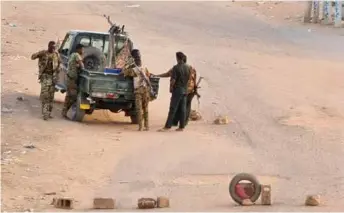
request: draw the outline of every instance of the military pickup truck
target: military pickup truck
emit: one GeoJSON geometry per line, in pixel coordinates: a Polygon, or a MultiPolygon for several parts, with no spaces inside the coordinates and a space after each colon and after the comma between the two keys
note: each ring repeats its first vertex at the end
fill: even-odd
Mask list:
{"type": "MultiPolygon", "coordinates": [[[[92,114],[94,110],[103,109],[107,109],[114,113],[124,112],[125,116],[129,116],[132,124],[137,124],[133,83],[133,79],[129,77],[125,77],[117,74],[122,70],[112,69],[113,73],[105,72],[105,68],[102,64],[102,59],[108,57],[109,40],[110,32],[94,32],[88,31],[72,30],[67,33],[58,50],[60,54],[62,62],[62,68],[60,73],[59,80],[55,87],[57,92],[66,93],[66,74],[68,67],[68,60],[71,54],[75,51],[76,45],[81,43],[85,46],[84,51],[84,58],[83,60],[85,67],[81,72],[78,84],[78,96],[77,101],[72,107],[73,115],[71,120],[81,122],[86,114],[92,114]],[[118,71],[116,75],[116,70],[118,71]]],[[[132,47],[132,42],[129,38],[126,33],[116,34],[116,41],[115,54],[118,54],[124,46],[124,42],[128,39],[130,46],[132,47]]],[[[157,97],[159,86],[159,78],[152,77],[150,78],[153,89],[157,97]]]]}

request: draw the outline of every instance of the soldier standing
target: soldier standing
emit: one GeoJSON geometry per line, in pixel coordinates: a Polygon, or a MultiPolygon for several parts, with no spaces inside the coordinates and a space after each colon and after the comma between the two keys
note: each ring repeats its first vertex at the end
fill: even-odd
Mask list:
{"type": "Polygon", "coordinates": [[[147,68],[142,65],[140,50],[136,49],[132,49],[131,54],[132,58],[129,59],[126,66],[123,71],[124,76],[128,76],[133,77],[134,86],[135,100],[136,113],[138,121],[139,127],[138,131],[142,131],[142,119],[144,124],[144,130],[147,131],[149,130],[149,126],[148,107],[150,99],[150,95],[151,85],[149,80],[150,74],[147,68]],[[134,62],[131,61],[134,60],[134,62]]]}
{"type": "Polygon", "coordinates": [[[43,50],[33,54],[31,57],[32,61],[38,58],[39,74],[39,81],[41,85],[40,99],[42,104],[42,111],[43,119],[46,120],[52,118],[51,113],[53,108],[53,104],[55,91],[55,85],[57,82],[58,76],[60,69],[61,60],[59,55],[56,51],[56,44],[53,40],[48,43],[48,50],[43,50]]]}
{"type": "MultiPolygon", "coordinates": [[[[185,125],[189,124],[188,123],[191,109],[192,101],[195,95],[196,89],[196,72],[195,68],[190,65],[188,65],[190,68],[190,72],[187,89],[186,111],[186,114],[185,119],[186,117],[185,125]]],[[[178,108],[175,116],[173,120],[173,126],[177,126],[180,119],[180,112],[181,108],[178,108]]],[[[171,77],[172,75],[172,69],[171,69],[167,72],[156,76],[159,77],[171,77]]],[[[183,61],[186,65],[187,61],[187,57],[184,53],[183,60],[183,61]]]]}
{"type": "Polygon", "coordinates": [[[170,130],[173,124],[177,111],[180,110],[179,119],[179,127],[176,131],[183,131],[185,127],[186,105],[186,99],[188,83],[190,72],[190,67],[183,61],[185,56],[181,51],[176,53],[177,64],[172,69],[172,73],[170,83],[170,91],[172,94],[167,121],[163,129],[158,130],[161,131],[165,131],[170,130]]]}
{"type": "Polygon", "coordinates": [[[76,52],[72,53],[70,57],[68,63],[67,80],[66,82],[67,90],[65,98],[64,105],[62,112],[62,116],[66,118],[67,118],[67,113],[71,106],[75,103],[77,99],[78,89],[78,80],[80,72],[84,67],[83,60],[82,62],[83,48],[84,47],[81,43],[76,46],[76,52]]]}

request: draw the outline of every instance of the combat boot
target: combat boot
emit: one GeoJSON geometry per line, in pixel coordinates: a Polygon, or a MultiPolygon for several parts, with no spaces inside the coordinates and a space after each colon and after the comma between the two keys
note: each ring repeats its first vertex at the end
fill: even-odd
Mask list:
{"type": "Polygon", "coordinates": [[[52,104],[50,104],[49,109],[49,113],[48,117],[51,118],[53,118],[53,116],[51,115],[53,107],[52,104]]]}
{"type": "Polygon", "coordinates": [[[50,114],[49,109],[49,107],[47,103],[42,103],[42,112],[43,118],[44,120],[48,120],[49,118],[49,112],[50,114]]]}
{"type": "Polygon", "coordinates": [[[144,131],[149,131],[149,124],[148,117],[148,113],[144,113],[143,117],[144,119],[144,131]]]}

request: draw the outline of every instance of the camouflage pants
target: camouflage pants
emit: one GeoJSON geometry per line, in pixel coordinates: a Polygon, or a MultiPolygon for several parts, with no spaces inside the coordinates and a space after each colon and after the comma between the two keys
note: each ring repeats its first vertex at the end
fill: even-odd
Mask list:
{"type": "Polygon", "coordinates": [[[51,115],[52,110],[53,108],[53,104],[55,91],[55,87],[54,85],[52,76],[46,75],[47,76],[42,76],[41,81],[41,85],[40,98],[42,106],[42,113],[43,117],[45,120],[49,118],[51,115]]]}
{"type": "Polygon", "coordinates": [[[139,126],[139,129],[142,129],[142,120],[144,123],[144,127],[148,129],[149,127],[148,110],[148,106],[150,99],[148,88],[143,87],[139,87],[141,88],[136,89],[135,93],[135,97],[136,113],[139,126]]]}
{"type": "Polygon", "coordinates": [[[68,111],[73,104],[77,101],[77,96],[78,90],[76,81],[69,78],[68,77],[66,84],[67,82],[67,89],[65,98],[64,102],[64,106],[62,111],[62,115],[65,116],[66,116],[68,111]]]}

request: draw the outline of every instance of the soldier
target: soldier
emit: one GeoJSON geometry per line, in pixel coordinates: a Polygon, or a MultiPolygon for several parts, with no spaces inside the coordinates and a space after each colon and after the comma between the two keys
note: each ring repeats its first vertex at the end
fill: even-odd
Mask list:
{"type": "Polygon", "coordinates": [[[62,116],[67,119],[67,113],[71,106],[75,103],[77,99],[78,89],[78,81],[79,75],[84,66],[82,59],[83,51],[84,46],[82,44],[78,44],[76,47],[76,52],[72,53],[70,57],[68,62],[67,81],[66,80],[67,92],[65,97],[64,106],[62,112],[62,116]]]}
{"type": "Polygon", "coordinates": [[[185,127],[186,105],[186,99],[188,83],[190,72],[190,68],[183,60],[185,55],[181,52],[176,53],[177,64],[172,68],[170,84],[170,91],[172,94],[168,116],[166,123],[163,129],[158,131],[165,131],[170,130],[173,124],[173,121],[176,115],[178,109],[180,108],[180,113],[179,121],[179,127],[176,131],[183,131],[185,127]]]}
{"type": "Polygon", "coordinates": [[[150,74],[147,68],[142,65],[140,50],[134,48],[131,52],[131,56],[127,62],[127,64],[121,73],[125,75],[123,76],[128,76],[133,77],[134,85],[135,101],[136,113],[138,121],[139,127],[138,131],[142,131],[142,119],[144,122],[144,130],[147,131],[149,130],[149,124],[148,107],[150,99],[150,95],[151,85],[149,80],[150,74]]]}
{"type": "Polygon", "coordinates": [[[42,104],[42,111],[43,119],[46,120],[52,118],[51,114],[53,107],[54,96],[55,90],[55,85],[57,82],[58,76],[60,69],[61,60],[59,55],[56,51],[56,44],[53,40],[48,43],[48,50],[43,50],[33,54],[31,57],[32,61],[38,58],[39,74],[39,81],[41,85],[40,99],[42,104]]]}
{"type": "MultiPolygon", "coordinates": [[[[186,117],[185,125],[189,124],[188,123],[191,109],[192,101],[197,91],[197,85],[196,78],[197,76],[195,68],[190,65],[189,64],[190,69],[190,73],[188,81],[187,91],[186,110],[186,114],[185,119],[186,117]]],[[[187,57],[185,54],[183,59],[184,63],[187,63],[187,57]]],[[[180,109],[178,109],[177,114],[177,116],[180,112],[180,109]]]]}
{"type": "MultiPolygon", "coordinates": [[[[190,65],[189,64],[190,70],[190,74],[188,82],[187,94],[186,107],[186,117],[185,125],[189,124],[188,123],[191,109],[192,101],[195,95],[196,89],[196,72],[195,68],[190,65]]],[[[179,107],[173,120],[173,126],[177,126],[180,118],[180,109],[179,107]]],[[[172,69],[171,69],[167,72],[156,76],[159,77],[171,77],[172,71],[172,69]]],[[[186,63],[187,63],[187,57],[184,53],[183,62],[186,63]]]]}

